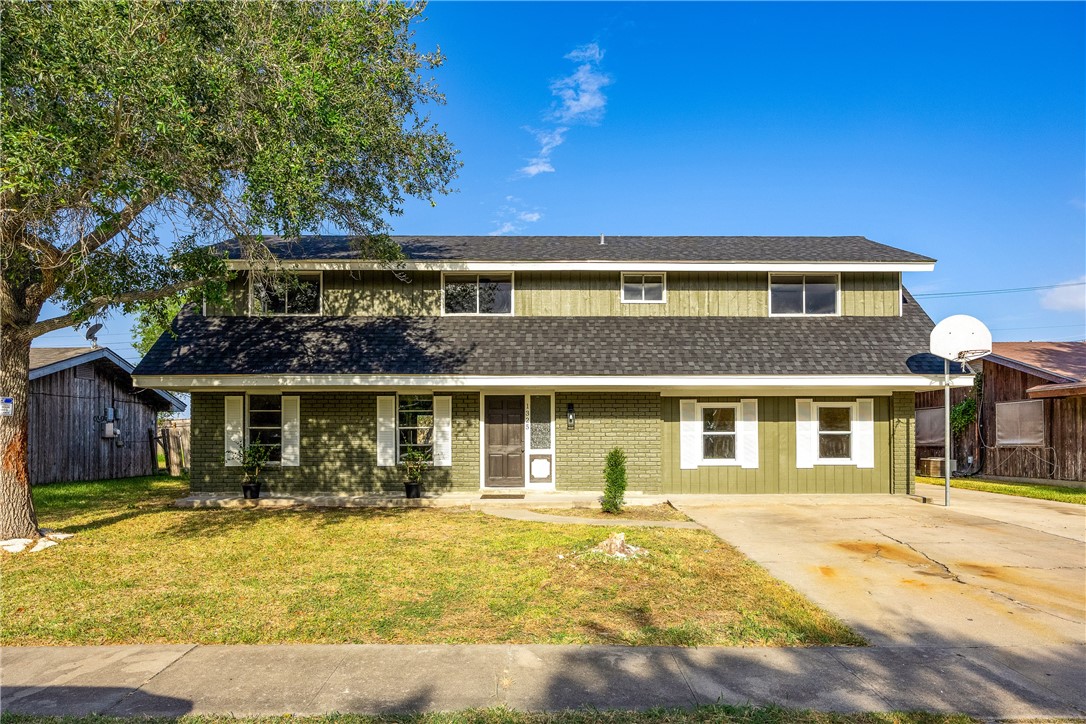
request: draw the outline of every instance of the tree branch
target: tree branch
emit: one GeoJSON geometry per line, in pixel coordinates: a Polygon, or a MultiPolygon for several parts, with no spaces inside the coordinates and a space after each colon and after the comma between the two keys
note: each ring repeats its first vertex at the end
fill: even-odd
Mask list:
{"type": "Polygon", "coordinates": [[[80,252],[84,257],[89,255],[114,238],[122,231],[145,210],[160,197],[156,194],[144,191],[138,198],[126,205],[124,209],[99,224],[94,231],[82,238],[65,250],[64,255],[66,260],[71,258],[76,252],[80,252]]]}
{"type": "Polygon", "coordinates": [[[77,310],[61,316],[39,321],[22,329],[21,332],[32,339],[47,333],[66,327],[74,326],[84,319],[90,317],[108,306],[151,300],[175,294],[204,284],[208,280],[200,279],[183,282],[156,289],[110,296],[103,296],[94,298],[77,310]]]}

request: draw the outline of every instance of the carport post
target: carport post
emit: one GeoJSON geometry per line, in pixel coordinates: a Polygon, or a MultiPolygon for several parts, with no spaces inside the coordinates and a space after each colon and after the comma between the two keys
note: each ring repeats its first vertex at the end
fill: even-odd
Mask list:
{"type": "Polygon", "coordinates": [[[948,359],[944,359],[944,456],[945,507],[949,507],[950,499],[950,477],[951,443],[950,416],[950,363],[948,359]]]}

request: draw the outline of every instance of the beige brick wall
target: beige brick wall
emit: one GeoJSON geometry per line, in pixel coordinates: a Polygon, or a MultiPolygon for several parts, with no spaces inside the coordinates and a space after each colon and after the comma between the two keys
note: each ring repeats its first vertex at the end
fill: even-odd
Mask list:
{"type": "Polygon", "coordinates": [[[556,431],[556,487],[560,490],[603,490],[603,463],[607,454],[614,447],[621,447],[627,455],[628,490],[659,493],[661,466],[661,399],[658,393],[622,392],[560,392],[555,395],[556,431]],[[565,418],[567,406],[572,401],[576,414],[576,429],[568,430],[565,418]]]}
{"type": "MultiPolygon", "coordinates": [[[[402,493],[402,473],[396,468],[379,468],[376,464],[376,394],[355,392],[300,393],[300,465],[295,467],[271,467],[261,477],[268,493],[297,494],[325,494],[378,492],[402,493]]],[[[192,395],[192,456],[191,487],[194,492],[236,492],[240,490],[241,471],[224,465],[224,393],[197,393],[192,395]]],[[[423,487],[432,490],[477,489],[479,484],[478,395],[474,393],[454,393],[453,398],[453,467],[429,469],[423,487]]]]}

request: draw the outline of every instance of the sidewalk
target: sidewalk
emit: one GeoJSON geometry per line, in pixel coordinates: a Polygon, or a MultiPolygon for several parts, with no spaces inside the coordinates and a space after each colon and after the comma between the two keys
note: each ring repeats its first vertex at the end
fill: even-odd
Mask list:
{"type": "Polygon", "coordinates": [[[445,711],[502,705],[519,710],[556,710],[585,707],[624,709],[689,706],[717,702],[853,712],[903,710],[959,712],[983,718],[1080,717],[1086,714],[1086,647],[1073,645],[1006,647],[729,648],[701,648],[514,645],[420,646],[370,645],[152,646],[7,648],[0,651],[0,704],[5,712],[50,715],[178,716],[186,714],[253,715],[445,711]]]}

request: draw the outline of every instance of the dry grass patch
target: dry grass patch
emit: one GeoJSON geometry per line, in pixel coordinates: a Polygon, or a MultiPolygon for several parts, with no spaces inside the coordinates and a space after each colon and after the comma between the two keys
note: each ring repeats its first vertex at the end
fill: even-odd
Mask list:
{"type": "Polygon", "coordinates": [[[630,529],[629,541],[651,552],[646,558],[621,562],[585,552],[602,538],[600,528],[512,521],[470,512],[451,512],[438,509],[206,510],[175,509],[169,503],[186,492],[185,483],[159,478],[48,486],[36,490],[42,526],[76,533],[76,537],[42,553],[2,557],[2,645],[170,643],[595,643],[645,645],[818,645],[863,643],[851,630],[714,536],[698,530],[630,529]]]}
{"type": "Polygon", "coordinates": [[[625,506],[620,514],[606,513],[597,507],[591,508],[533,508],[532,512],[558,516],[613,520],[617,521],[628,520],[657,521],[690,521],[688,517],[668,504],[664,503],[650,506],[625,506]]]}

